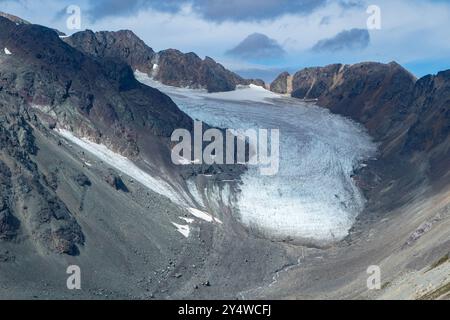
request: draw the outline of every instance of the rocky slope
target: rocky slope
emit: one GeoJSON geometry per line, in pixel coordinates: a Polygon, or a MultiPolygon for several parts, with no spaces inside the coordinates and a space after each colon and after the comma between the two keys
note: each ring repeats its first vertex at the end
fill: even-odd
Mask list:
{"type": "Polygon", "coordinates": [[[171,49],[155,52],[132,32],[128,30],[123,30],[115,32],[102,31],[95,33],[89,30],[76,33],[70,37],[64,39],[67,43],[81,51],[100,58],[112,58],[128,64],[134,70],[138,70],[145,73],[164,84],[178,87],[201,88],[206,89],[210,92],[233,91],[237,85],[247,85],[251,83],[264,86],[263,80],[247,80],[228,70],[208,56],[203,60],[194,53],[183,53],[175,49],[171,49]]]}
{"type": "Polygon", "coordinates": [[[38,149],[34,142],[34,130],[46,130],[56,127],[68,129],[79,135],[100,141],[121,153],[133,157],[140,153],[140,144],[169,152],[169,136],[176,127],[192,129],[192,120],[178,109],[171,99],[154,89],[142,85],[135,80],[132,70],[126,65],[113,62],[96,60],[85,55],[61,41],[53,30],[30,24],[16,24],[0,16],[0,45],[8,49],[11,54],[0,54],[0,100],[1,108],[0,133],[1,151],[0,156],[2,193],[1,198],[0,235],[4,240],[12,239],[18,234],[26,234],[36,241],[40,247],[63,253],[77,254],[77,245],[82,245],[84,241],[83,234],[74,217],[55,193],[56,186],[52,182],[52,177],[44,175],[32,159],[38,149]]]}
{"type": "Polygon", "coordinates": [[[46,176],[40,172],[37,165],[31,157],[37,153],[37,148],[34,142],[33,130],[30,123],[36,123],[34,119],[28,115],[26,111],[9,109],[9,102],[2,99],[0,103],[0,186],[1,193],[0,200],[0,241],[19,241],[27,236],[35,242],[37,251],[50,251],[75,255],[79,252],[78,246],[84,245],[84,235],[79,224],[63,202],[57,197],[54,184],[50,181],[51,177],[46,176]]]}

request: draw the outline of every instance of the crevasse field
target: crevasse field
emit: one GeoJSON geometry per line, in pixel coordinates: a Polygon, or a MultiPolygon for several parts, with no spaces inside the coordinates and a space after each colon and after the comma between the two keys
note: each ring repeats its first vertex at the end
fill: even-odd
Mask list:
{"type": "Polygon", "coordinates": [[[273,176],[262,176],[257,166],[252,166],[244,176],[238,200],[238,215],[242,222],[251,229],[266,236],[282,239],[305,239],[319,241],[332,241],[344,238],[364,206],[364,199],[350,176],[353,170],[376,152],[376,146],[362,127],[350,120],[337,115],[331,114],[328,110],[290,98],[275,94],[256,86],[244,87],[232,92],[209,94],[202,90],[183,89],[165,86],[152,80],[145,75],[137,72],[136,76],[139,81],[157,88],[170,96],[181,109],[192,117],[218,127],[233,129],[243,129],[256,128],[280,130],[280,152],[279,173],[273,176]]]}

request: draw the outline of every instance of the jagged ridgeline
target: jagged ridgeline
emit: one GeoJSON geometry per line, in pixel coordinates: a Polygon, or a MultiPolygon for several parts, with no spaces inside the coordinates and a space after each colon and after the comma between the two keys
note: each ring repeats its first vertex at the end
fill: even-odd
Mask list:
{"type": "Polygon", "coordinates": [[[64,39],[67,43],[85,53],[102,58],[111,58],[126,63],[134,70],[146,73],[154,79],[164,84],[179,87],[186,87],[200,89],[206,89],[210,92],[234,91],[237,85],[247,85],[252,83],[264,87],[264,81],[257,79],[244,79],[238,75],[226,69],[208,56],[203,60],[194,53],[183,53],[175,49],[171,49],[155,52],[149,47],[131,31],[125,30],[114,32],[104,31],[96,32],[85,30],[64,39]]]}

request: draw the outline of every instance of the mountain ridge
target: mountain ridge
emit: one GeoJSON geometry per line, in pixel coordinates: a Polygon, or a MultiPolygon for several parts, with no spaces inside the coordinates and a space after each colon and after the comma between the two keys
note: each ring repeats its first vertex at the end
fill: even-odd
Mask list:
{"type": "Polygon", "coordinates": [[[133,69],[145,73],[164,84],[179,87],[187,87],[197,89],[205,89],[209,92],[215,92],[234,91],[237,85],[247,85],[252,83],[262,86],[266,85],[262,80],[254,79],[245,79],[228,70],[209,56],[202,59],[193,52],[183,53],[176,49],[168,49],[156,52],[146,44],[130,30],[122,30],[114,32],[102,31],[94,32],[90,30],[78,32],[62,40],[81,51],[100,58],[113,58],[126,63],[133,69]]]}

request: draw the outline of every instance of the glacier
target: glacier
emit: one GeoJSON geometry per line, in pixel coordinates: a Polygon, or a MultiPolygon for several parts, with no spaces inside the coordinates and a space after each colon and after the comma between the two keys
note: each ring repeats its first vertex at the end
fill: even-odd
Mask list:
{"type": "Polygon", "coordinates": [[[351,177],[355,168],[364,165],[364,161],[375,155],[377,146],[362,126],[347,118],[330,113],[327,109],[289,97],[279,95],[256,86],[238,87],[235,91],[211,94],[203,90],[170,87],[153,80],[143,73],[136,72],[135,76],[140,82],[156,88],[169,95],[180,108],[194,119],[200,120],[217,127],[239,129],[280,129],[280,170],[276,176],[266,176],[260,175],[257,167],[252,167],[243,175],[235,213],[243,224],[252,231],[276,239],[297,239],[327,242],[337,241],[345,237],[364,207],[365,199],[351,177]]]}

